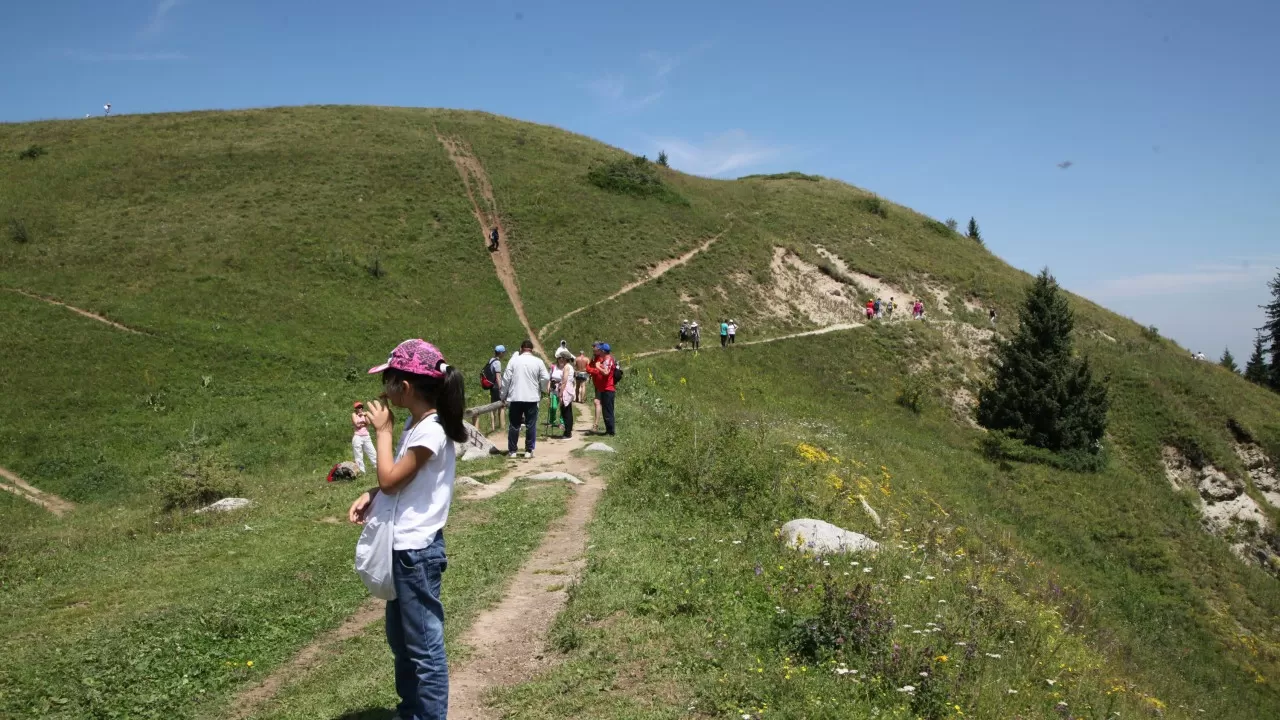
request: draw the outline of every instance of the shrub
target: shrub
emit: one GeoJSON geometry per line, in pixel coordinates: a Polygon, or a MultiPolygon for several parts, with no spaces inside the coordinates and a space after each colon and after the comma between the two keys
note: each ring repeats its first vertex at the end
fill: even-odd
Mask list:
{"type": "Polygon", "coordinates": [[[587,173],[588,181],[599,188],[610,192],[641,197],[654,197],[668,202],[687,203],[684,199],[667,187],[649,161],[642,156],[629,159],[621,159],[593,167],[587,173]]]}
{"type": "Polygon", "coordinates": [[[46,149],[39,145],[32,144],[25,149],[19,152],[18,159],[30,160],[34,160],[48,153],[46,149]]]}
{"type": "Polygon", "coordinates": [[[871,655],[885,647],[895,625],[890,612],[883,602],[874,598],[872,587],[866,583],[859,583],[843,590],[831,579],[824,583],[823,593],[817,612],[809,617],[795,617],[786,633],[786,646],[809,661],[820,662],[830,659],[871,655]]]}
{"type": "Polygon", "coordinates": [[[1162,338],[1157,327],[1153,325],[1149,325],[1149,326],[1142,328],[1142,334],[1148,341],[1157,342],[1162,338]]]}
{"type": "Polygon", "coordinates": [[[971,217],[968,225],[967,236],[971,239],[980,244],[984,243],[983,242],[978,225],[975,218],[971,217]]]}
{"type": "Polygon", "coordinates": [[[909,381],[904,385],[900,386],[896,394],[895,401],[898,405],[907,409],[916,414],[920,414],[926,406],[929,393],[929,389],[926,382],[921,381],[909,381]]]}
{"type": "Polygon", "coordinates": [[[659,166],[665,167],[669,167],[668,157],[665,151],[660,151],[656,161],[659,166]]]}
{"type": "Polygon", "coordinates": [[[888,218],[888,210],[886,205],[882,202],[880,198],[873,196],[859,199],[856,203],[857,206],[868,213],[884,218],[888,218]]]}
{"type": "Polygon", "coordinates": [[[944,236],[949,236],[953,234],[953,230],[948,225],[933,219],[926,219],[925,222],[926,227],[937,234],[944,236]]]}
{"type": "Polygon", "coordinates": [[[818,175],[811,175],[795,171],[771,174],[755,174],[743,176],[738,178],[740,180],[757,179],[768,180],[798,180],[814,182],[820,181],[822,177],[818,175]]]}
{"type": "Polygon", "coordinates": [[[160,489],[161,507],[165,512],[203,506],[226,497],[234,496],[240,492],[240,484],[231,474],[228,464],[216,454],[197,448],[189,447],[179,454],[176,471],[172,477],[166,479],[160,489]]]}
{"type": "Polygon", "coordinates": [[[958,232],[958,222],[953,218],[948,218],[945,222],[946,227],[953,233],[958,232]]]}
{"type": "Polygon", "coordinates": [[[985,458],[994,462],[1016,462],[1045,465],[1069,472],[1084,473],[1094,473],[1105,469],[1107,462],[1106,453],[1101,450],[1094,452],[1079,450],[1073,450],[1056,453],[1029,445],[1003,431],[996,430],[988,433],[978,440],[979,451],[985,458]]]}
{"type": "Polygon", "coordinates": [[[375,253],[365,267],[366,271],[375,279],[380,279],[386,275],[386,270],[381,265],[379,256],[375,253]]]}
{"type": "Polygon", "coordinates": [[[27,227],[23,221],[19,219],[11,219],[9,222],[9,235],[12,240],[20,244],[26,244],[31,240],[31,236],[27,227]]]}

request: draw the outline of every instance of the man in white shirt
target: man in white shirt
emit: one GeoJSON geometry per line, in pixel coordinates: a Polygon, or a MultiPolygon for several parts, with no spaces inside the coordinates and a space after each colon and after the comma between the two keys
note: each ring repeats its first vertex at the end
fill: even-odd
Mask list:
{"type": "Polygon", "coordinates": [[[520,353],[511,359],[502,377],[501,388],[502,398],[509,410],[508,425],[508,457],[515,457],[519,438],[520,424],[526,425],[526,457],[532,457],[536,442],[538,411],[541,397],[549,385],[550,375],[546,365],[532,353],[533,343],[527,339],[521,343],[520,353]]]}

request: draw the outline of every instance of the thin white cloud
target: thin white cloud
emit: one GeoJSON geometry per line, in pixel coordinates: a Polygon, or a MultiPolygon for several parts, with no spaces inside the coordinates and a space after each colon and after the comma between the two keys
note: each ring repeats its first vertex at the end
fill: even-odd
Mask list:
{"type": "Polygon", "coordinates": [[[655,151],[666,151],[671,166],[691,174],[713,177],[755,166],[763,162],[776,158],[782,154],[783,148],[764,144],[752,138],[744,130],[734,129],[709,137],[699,143],[676,137],[654,138],[651,142],[655,151]]]}
{"type": "Polygon", "coordinates": [[[168,16],[170,12],[183,3],[185,0],[160,0],[155,6],[148,22],[141,31],[141,34],[150,35],[158,33],[165,29],[168,16]]]}
{"type": "Polygon", "coordinates": [[[95,63],[118,62],[148,62],[181,61],[188,59],[185,54],[178,52],[109,52],[86,50],[67,50],[64,54],[68,57],[84,62],[95,63]]]}
{"type": "Polygon", "coordinates": [[[584,87],[604,107],[613,112],[633,112],[641,109],[660,99],[665,91],[659,88],[644,94],[636,94],[629,89],[627,80],[624,76],[614,73],[607,73],[586,83],[584,87]]]}
{"type": "Polygon", "coordinates": [[[615,71],[607,72],[588,81],[583,86],[606,111],[617,113],[630,113],[638,111],[656,102],[666,94],[671,74],[690,59],[711,47],[709,40],[681,53],[670,53],[653,50],[640,54],[639,59],[643,69],[625,73],[615,71]]]}
{"type": "Polygon", "coordinates": [[[1181,272],[1149,273],[1112,279],[1099,284],[1085,294],[1101,298],[1117,298],[1174,295],[1233,285],[1252,285],[1272,277],[1275,271],[1270,263],[1246,263],[1238,265],[1208,265],[1181,272]]]}

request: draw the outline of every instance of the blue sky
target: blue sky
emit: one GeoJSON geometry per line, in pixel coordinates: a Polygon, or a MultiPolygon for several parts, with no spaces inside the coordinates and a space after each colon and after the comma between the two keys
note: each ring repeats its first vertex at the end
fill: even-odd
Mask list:
{"type": "Polygon", "coordinates": [[[1064,285],[1216,357],[1228,343],[1241,361],[1248,353],[1267,293],[1264,283],[1280,265],[1280,117],[1280,4],[1271,0],[1161,0],[814,2],[378,2],[195,0],[50,1],[6,4],[0,15],[8,32],[0,50],[0,121],[81,117],[111,102],[116,113],[327,103],[348,103],[480,109],[566,128],[651,157],[664,148],[677,169],[719,177],[796,169],[843,179],[938,218],[976,216],[992,251],[1029,272],[1048,265],[1064,285]]]}

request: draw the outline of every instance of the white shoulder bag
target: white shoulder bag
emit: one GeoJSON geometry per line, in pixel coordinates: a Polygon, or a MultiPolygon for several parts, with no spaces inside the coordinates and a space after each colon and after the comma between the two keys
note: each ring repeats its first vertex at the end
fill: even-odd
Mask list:
{"type": "Polygon", "coordinates": [[[388,496],[380,491],[373,500],[355,550],[355,570],[372,595],[377,598],[390,601],[396,599],[393,572],[393,546],[395,531],[394,521],[398,504],[398,496],[388,496]]]}

